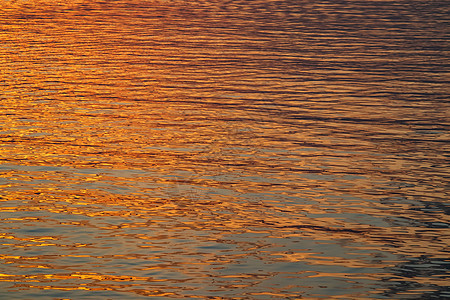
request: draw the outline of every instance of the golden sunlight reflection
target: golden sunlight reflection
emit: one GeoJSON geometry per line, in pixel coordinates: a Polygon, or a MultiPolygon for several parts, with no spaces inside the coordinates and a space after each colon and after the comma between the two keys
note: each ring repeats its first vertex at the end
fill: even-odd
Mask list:
{"type": "Polygon", "coordinates": [[[446,18],[443,1],[388,2],[384,1],[207,1],[156,0],[78,1],[17,0],[0,2],[0,298],[23,299],[136,299],[152,297],[156,299],[390,299],[406,297],[437,299],[448,297],[448,248],[450,236],[448,208],[448,99],[447,43],[442,27],[446,18]]]}

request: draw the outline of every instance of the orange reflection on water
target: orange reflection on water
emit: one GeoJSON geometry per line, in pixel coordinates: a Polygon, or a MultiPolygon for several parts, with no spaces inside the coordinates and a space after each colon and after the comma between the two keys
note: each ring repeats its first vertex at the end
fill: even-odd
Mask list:
{"type": "MultiPolygon", "coordinates": [[[[0,236],[1,287],[23,298],[34,297],[40,288],[48,297],[85,298],[159,297],[164,298],[334,298],[369,299],[374,296],[393,298],[404,295],[426,296],[442,294],[446,286],[445,269],[448,263],[449,219],[445,207],[448,167],[445,148],[448,139],[444,81],[446,72],[439,69],[446,62],[431,45],[443,41],[435,21],[402,5],[383,2],[275,1],[190,1],[76,1],[55,3],[44,0],[0,2],[0,91],[0,209],[2,224],[0,236]],[[425,36],[434,36],[430,44],[422,45],[425,36]]],[[[431,9],[437,19],[446,17],[427,4],[417,11],[431,9]]]]}

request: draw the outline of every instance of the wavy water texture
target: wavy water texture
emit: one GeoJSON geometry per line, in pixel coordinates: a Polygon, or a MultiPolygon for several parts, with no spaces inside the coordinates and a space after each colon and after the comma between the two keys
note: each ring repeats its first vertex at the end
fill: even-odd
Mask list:
{"type": "Polygon", "coordinates": [[[17,299],[175,299],[441,299],[449,297],[449,128],[449,2],[439,1],[225,0],[161,1],[129,0],[100,1],[0,0],[0,298],[17,299]]]}

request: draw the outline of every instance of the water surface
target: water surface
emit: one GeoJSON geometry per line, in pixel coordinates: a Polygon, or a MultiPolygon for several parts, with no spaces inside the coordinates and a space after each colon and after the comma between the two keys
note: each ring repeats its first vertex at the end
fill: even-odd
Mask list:
{"type": "Polygon", "coordinates": [[[158,1],[134,0],[99,1],[0,0],[0,295],[2,299],[136,299],[145,298],[242,299],[441,299],[449,297],[449,137],[449,3],[444,1],[229,0],[158,1]]]}

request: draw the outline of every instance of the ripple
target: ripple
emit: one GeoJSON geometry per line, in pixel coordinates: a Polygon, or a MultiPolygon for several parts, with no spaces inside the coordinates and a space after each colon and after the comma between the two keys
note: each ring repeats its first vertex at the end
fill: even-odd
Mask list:
{"type": "Polygon", "coordinates": [[[0,90],[0,242],[0,289],[12,299],[53,297],[87,299],[194,298],[273,299],[310,298],[319,299],[422,298],[437,299],[447,296],[449,227],[448,162],[448,4],[443,1],[311,1],[269,0],[160,1],[156,0],[78,1],[17,0],[0,2],[0,90]]]}

